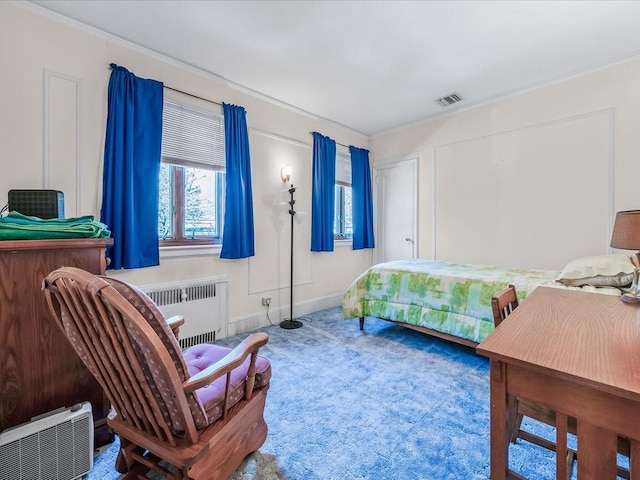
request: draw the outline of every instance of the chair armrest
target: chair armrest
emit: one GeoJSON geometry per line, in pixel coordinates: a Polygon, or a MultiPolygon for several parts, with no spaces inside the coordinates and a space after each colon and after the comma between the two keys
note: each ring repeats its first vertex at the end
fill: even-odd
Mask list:
{"type": "Polygon", "coordinates": [[[166,322],[169,327],[172,331],[177,340],[179,337],[179,329],[185,322],[185,318],[181,315],[175,315],[166,320],[166,322]]]}
{"type": "MultiPolygon", "coordinates": [[[[252,334],[240,343],[223,358],[200,372],[191,377],[183,383],[183,388],[186,393],[192,392],[211,383],[222,376],[229,373],[234,369],[240,366],[248,356],[254,353],[257,355],[258,349],[268,343],[268,335],[262,332],[252,334]]],[[[255,355],[253,360],[255,363],[255,355]]]]}

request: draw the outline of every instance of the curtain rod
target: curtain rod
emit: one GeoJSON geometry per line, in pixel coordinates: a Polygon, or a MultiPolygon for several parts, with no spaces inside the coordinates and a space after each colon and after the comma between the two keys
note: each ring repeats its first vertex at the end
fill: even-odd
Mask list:
{"type": "MultiPolygon", "coordinates": [[[[183,94],[188,96],[215,104],[222,106],[222,103],[207,99],[193,94],[176,89],[168,86],[164,85],[164,88],[183,94]]],[[[336,141],[336,144],[346,148],[349,149],[349,146],[336,141]]],[[[313,134],[313,131],[308,133],[313,134]]]]}
{"type": "MultiPolygon", "coordinates": [[[[168,86],[163,83],[163,88],[192,97],[201,100],[221,106],[222,106],[222,103],[220,102],[215,101],[193,94],[168,86]]],[[[111,64],[107,69],[112,70],[112,66],[111,65],[117,65],[115,64],[111,64]]]]}
{"type": "Polygon", "coordinates": [[[162,85],[167,89],[170,90],[201,100],[218,105],[222,106],[222,102],[218,102],[205,98],[186,92],[170,87],[166,85],[162,85]]]}
{"type": "MultiPolygon", "coordinates": [[[[336,141],[336,145],[339,145],[346,148],[350,148],[349,147],[348,145],[345,145],[336,141]]],[[[314,132],[309,132],[309,134],[313,135],[314,132]]]]}
{"type": "MultiPolygon", "coordinates": [[[[222,106],[222,103],[210,100],[193,94],[176,89],[168,86],[164,85],[164,88],[183,94],[188,96],[215,104],[222,106]]],[[[346,148],[349,149],[349,146],[338,142],[336,140],[336,144],[346,148]]],[[[313,131],[308,133],[313,134],[313,131]]]]}

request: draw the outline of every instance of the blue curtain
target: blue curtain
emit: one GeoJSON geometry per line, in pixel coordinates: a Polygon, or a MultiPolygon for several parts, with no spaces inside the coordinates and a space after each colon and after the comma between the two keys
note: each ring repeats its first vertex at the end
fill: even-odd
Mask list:
{"type": "Polygon", "coordinates": [[[374,248],[373,212],[372,188],[369,161],[369,152],[368,150],[350,146],[352,181],[352,213],[353,235],[352,246],[353,250],[369,248],[374,248]]]}
{"type": "Polygon", "coordinates": [[[311,251],[333,251],[334,243],[335,182],[336,152],[336,145],[335,141],[316,132],[313,132],[312,192],[311,239],[311,251]]]}
{"type": "Polygon", "coordinates": [[[126,69],[111,63],[111,74],[108,87],[108,108],[104,157],[101,220],[110,230],[115,243],[106,252],[111,261],[109,269],[136,268],[159,265],[158,228],[158,182],[161,153],[163,95],[163,83],[154,80],[138,78],[126,69]]]}
{"type": "Polygon", "coordinates": [[[248,132],[246,120],[246,110],[242,107],[223,103],[225,130],[226,180],[224,230],[220,258],[235,259],[249,257],[255,255],[254,242],[254,228],[251,171],[248,132]]]}

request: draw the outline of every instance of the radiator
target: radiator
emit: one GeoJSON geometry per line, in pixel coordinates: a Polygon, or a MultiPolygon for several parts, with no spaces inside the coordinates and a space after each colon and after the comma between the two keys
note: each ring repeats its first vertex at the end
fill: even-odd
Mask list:
{"type": "Polygon", "coordinates": [[[11,428],[0,433],[0,480],[16,480],[20,479],[37,480],[69,480],[79,478],[90,471],[93,466],[93,437],[94,433],[91,404],[84,402],[67,409],[62,408],[35,418],[30,422],[11,428]]]}
{"type": "Polygon", "coordinates": [[[176,315],[182,315],[186,319],[184,324],[180,329],[179,342],[182,349],[200,343],[207,343],[226,336],[227,302],[227,291],[228,281],[227,277],[216,277],[168,284],[153,285],[138,287],[143,291],[156,303],[166,318],[176,315]]]}

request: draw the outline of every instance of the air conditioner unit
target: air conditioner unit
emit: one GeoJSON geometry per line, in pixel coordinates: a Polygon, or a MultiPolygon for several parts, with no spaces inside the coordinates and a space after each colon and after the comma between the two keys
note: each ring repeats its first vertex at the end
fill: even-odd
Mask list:
{"type": "Polygon", "coordinates": [[[94,432],[91,405],[88,401],[69,408],[62,408],[34,418],[31,421],[6,430],[0,433],[0,480],[16,480],[20,479],[37,480],[70,480],[79,478],[93,469],[93,454],[94,432]]]}

